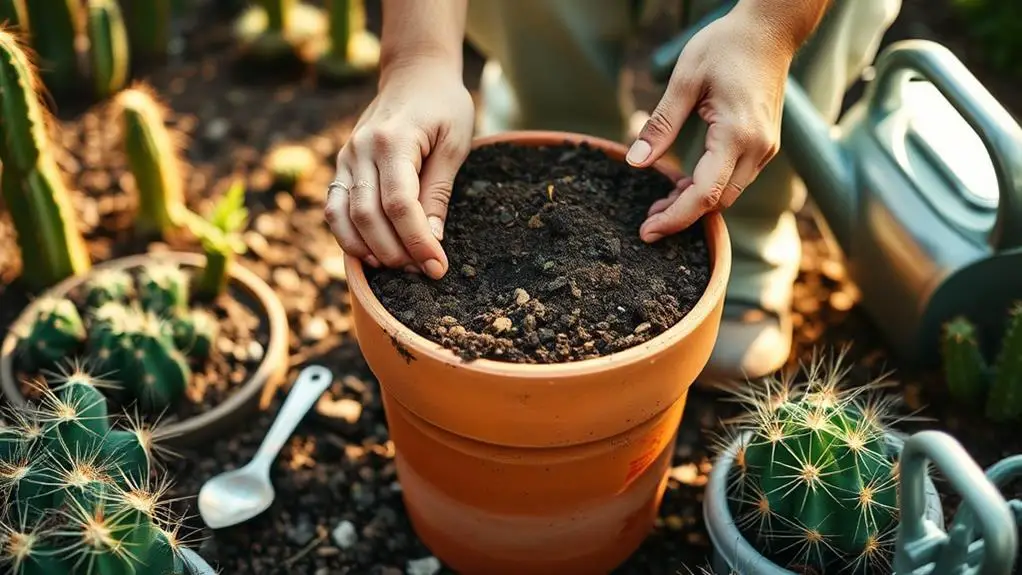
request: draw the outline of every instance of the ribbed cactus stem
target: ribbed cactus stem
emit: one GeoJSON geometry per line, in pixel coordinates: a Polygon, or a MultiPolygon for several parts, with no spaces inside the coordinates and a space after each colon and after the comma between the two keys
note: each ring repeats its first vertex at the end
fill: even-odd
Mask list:
{"type": "Polygon", "coordinates": [[[266,14],[267,20],[267,29],[274,32],[283,33],[288,29],[290,22],[290,16],[296,0],[260,0],[260,4],[266,14]]]}
{"type": "Polygon", "coordinates": [[[88,9],[88,24],[87,28],[91,47],[92,72],[96,95],[101,98],[105,98],[123,88],[128,78],[129,62],[128,36],[120,8],[114,0],[89,0],[88,9]]]}
{"type": "Polygon", "coordinates": [[[185,211],[182,175],[180,171],[181,158],[172,138],[165,125],[165,109],[155,98],[149,89],[139,86],[121,92],[117,98],[123,135],[123,147],[128,160],[130,170],[135,180],[139,204],[137,222],[138,230],[144,233],[158,231],[165,237],[173,234],[180,224],[181,214],[185,211]]]}
{"type": "Polygon", "coordinates": [[[993,383],[988,400],[987,416],[996,421],[1006,421],[1022,417],[1022,302],[1018,302],[1010,311],[1006,329],[996,363],[993,383]]]}
{"type": "Polygon", "coordinates": [[[364,0],[328,0],[329,22],[330,28],[331,52],[333,57],[347,60],[349,56],[351,40],[354,34],[365,28],[365,13],[364,0]]]}
{"type": "Polygon", "coordinates": [[[971,405],[981,405],[986,396],[988,385],[988,367],[980,348],[975,326],[964,317],[956,317],[945,325],[942,343],[942,361],[949,392],[953,398],[971,405]]]}
{"type": "Polygon", "coordinates": [[[40,102],[39,91],[40,82],[28,57],[15,36],[7,31],[0,31],[0,105],[3,121],[0,125],[0,160],[3,164],[0,186],[14,223],[22,256],[24,281],[34,289],[44,288],[68,277],[88,270],[91,264],[85,244],[77,225],[68,190],[53,158],[47,131],[48,114],[40,102]]]}
{"type": "Polygon", "coordinates": [[[81,6],[78,0],[24,0],[30,27],[33,48],[39,56],[45,82],[52,91],[62,92],[70,90],[77,86],[80,79],[76,43],[83,26],[81,6]]]}
{"type": "Polygon", "coordinates": [[[863,568],[889,561],[898,520],[897,466],[887,447],[885,399],[867,400],[861,389],[843,391],[838,387],[844,374],[835,363],[831,368],[809,370],[809,382],[798,387],[777,380],[766,382],[761,390],[743,392],[749,413],[732,437],[743,438],[729,481],[729,500],[737,522],[750,541],[776,562],[822,573],[842,571],[863,572],[863,568]]]}
{"type": "Polygon", "coordinates": [[[127,12],[130,45],[132,53],[143,59],[153,58],[158,59],[166,55],[170,39],[171,29],[171,18],[173,10],[172,0],[150,0],[143,2],[132,1],[127,12]]]}

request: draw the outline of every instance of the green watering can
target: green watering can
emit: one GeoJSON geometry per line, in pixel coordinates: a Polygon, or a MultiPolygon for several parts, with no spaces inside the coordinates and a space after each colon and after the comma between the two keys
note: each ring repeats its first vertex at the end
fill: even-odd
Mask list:
{"type": "Polygon", "coordinates": [[[1018,553],[1018,526],[1022,521],[1022,501],[1005,501],[999,490],[1022,476],[1022,456],[1018,455],[1002,460],[988,469],[985,474],[956,440],[943,432],[925,431],[914,435],[906,442],[901,455],[901,516],[892,568],[894,573],[900,575],[1009,575],[1013,572],[1018,553]],[[925,517],[926,503],[925,480],[930,463],[939,471],[962,500],[962,505],[946,532],[925,517]]]}
{"type": "MultiPolygon", "coordinates": [[[[909,40],[890,45],[875,61],[875,76],[862,99],[851,108],[836,127],[824,121],[796,81],[788,78],[782,125],[782,150],[807,187],[845,257],[849,275],[862,294],[861,304],[904,363],[931,368],[937,360],[942,323],[962,313],[979,326],[981,340],[992,346],[999,342],[1011,302],[1022,298],[1022,128],[949,50],[931,41],[909,40]]],[[[658,50],[652,58],[654,78],[666,81],[684,44],[698,30],[730,10],[733,1],[710,14],[658,50]]]]}

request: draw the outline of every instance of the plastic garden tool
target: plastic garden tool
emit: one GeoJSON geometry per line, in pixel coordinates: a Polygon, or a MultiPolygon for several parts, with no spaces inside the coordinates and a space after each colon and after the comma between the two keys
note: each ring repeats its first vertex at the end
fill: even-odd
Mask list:
{"type": "MultiPolygon", "coordinates": [[[[979,326],[982,341],[999,342],[1008,305],[1022,295],[1022,128],[949,50],[931,41],[911,40],[890,45],[875,61],[875,76],[861,100],[852,106],[836,127],[824,121],[796,81],[788,78],[782,125],[782,150],[807,187],[846,259],[849,275],[863,294],[861,304],[903,361],[928,368],[936,362],[941,325],[949,319],[963,313],[979,326]]],[[[733,2],[710,14],[656,52],[653,58],[653,77],[665,81],[686,41],[697,31],[732,8],[733,2]]]]}
{"type": "Polygon", "coordinates": [[[270,478],[270,468],[278,453],[299,423],[333,381],[333,376],[327,368],[315,365],[307,367],[300,373],[270,430],[252,461],[242,468],[223,473],[208,480],[199,491],[198,504],[201,517],[210,528],[217,529],[241,523],[265,511],[273,502],[275,494],[270,478]]]}
{"type": "Polygon", "coordinates": [[[995,484],[1003,485],[1022,475],[1022,457],[1018,456],[1007,459],[993,466],[984,474],[958,442],[944,432],[926,431],[913,435],[906,443],[901,456],[900,492],[901,496],[901,516],[892,571],[900,575],[1008,575],[1013,572],[1018,548],[1018,518],[1022,503],[1005,501],[995,484]],[[927,469],[931,463],[946,478],[947,484],[962,497],[962,507],[946,533],[924,516],[927,469]]]}

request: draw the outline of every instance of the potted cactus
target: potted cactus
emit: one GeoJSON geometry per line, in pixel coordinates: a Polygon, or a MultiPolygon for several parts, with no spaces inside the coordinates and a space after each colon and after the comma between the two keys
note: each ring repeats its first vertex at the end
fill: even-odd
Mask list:
{"type": "Polygon", "coordinates": [[[250,69],[254,72],[259,71],[265,74],[267,67],[277,70],[294,73],[300,72],[305,65],[314,59],[315,49],[326,35],[329,26],[327,18],[320,8],[299,0],[258,0],[240,15],[234,25],[234,32],[239,48],[239,62],[243,70],[250,69]]]}
{"type": "MultiPolygon", "coordinates": [[[[0,388],[14,405],[24,405],[31,394],[20,382],[18,374],[41,375],[56,373],[63,358],[81,355],[87,358],[89,365],[111,383],[104,390],[109,400],[122,405],[133,405],[149,416],[163,414],[168,417],[164,431],[174,445],[192,444],[223,433],[244,422],[249,411],[257,405],[264,392],[281,381],[287,368],[288,326],[283,306],[270,287],[253,273],[232,263],[235,230],[216,230],[223,235],[209,242],[206,256],[181,252],[132,256],[99,264],[91,273],[72,277],[52,288],[24,309],[4,340],[0,362],[0,388]],[[247,336],[257,350],[240,359],[236,352],[227,357],[217,342],[229,341],[233,345],[240,332],[222,334],[223,328],[241,329],[218,302],[228,296],[236,315],[242,302],[250,302],[249,317],[261,327],[247,336]],[[245,376],[210,391],[209,382],[228,378],[223,365],[245,376]],[[200,373],[204,389],[195,390],[200,373]]],[[[227,200],[236,202],[237,194],[227,200]]]]}
{"type": "Polygon", "coordinates": [[[212,568],[183,545],[182,525],[165,498],[170,486],[157,467],[159,449],[152,428],[131,417],[112,426],[100,386],[103,382],[75,370],[62,380],[58,390],[44,390],[39,404],[29,409],[8,411],[0,428],[0,491],[4,495],[0,508],[0,563],[13,575],[110,575],[128,573],[146,573],[172,575],[212,575],[212,568]]]}
{"type": "Polygon", "coordinates": [[[964,316],[955,317],[944,326],[942,345],[942,361],[944,374],[950,395],[957,401],[970,406],[985,408],[986,415],[993,421],[1006,422],[1022,417],[1022,301],[1018,301],[1008,312],[1005,332],[999,343],[993,362],[988,361],[984,347],[978,338],[976,326],[964,316]]]}
{"type": "Polygon", "coordinates": [[[705,366],[716,338],[730,265],[730,245],[722,216],[713,212],[684,232],[651,245],[642,242],[637,233],[651,203],[669,194],[682,175],[666,160],[645,171],[628,167],[621,144],[575,134],[547,132],[513,132],[478,141],[456,177],[449,219],[442,236],[451,271],[439,282],[395,269],[373,269],[350,256],[345,260],[358,344],[379,382],[406,507],[418,535],[443,563],[458,572],[609,573],[638,547],[653,527],[689,386],[705,366]]]}
{"type": "Polygon", "coordinates": [[[317,73],[320,79],[330,82],[341,83],[364,77],[376,71],[379,63],[380,53],[380,43],[378,38],[366,28],[366,18],[364,0],[328,0],[327,7],[329,18],[329,35],[325,38],[317,60],[317,73]]]}
{"type": "MultiPolygon", "coordinates": [[[[815,574],[836,572],[863,573],[890,573],[899,522],[899,454],[905,440],[888,426],[896,418],[894,397],[881,394],[882,379],[861,387],[844,387],[848,368],[842,366],[843,354],[829,360],[818,359],[805,372],[805,381],[796,383],[793,376],[773,379],[737,392],[738,400],[745,405],[745,413],[727,424],[721,434],[720,451],[706,488],[704,513],[714,549],[714,567],[720,575],[736,571],[749,575],[815,574]]],[[[943,527],[942,508],[935,488],[927,478],[926,518],[943,527]]]]}

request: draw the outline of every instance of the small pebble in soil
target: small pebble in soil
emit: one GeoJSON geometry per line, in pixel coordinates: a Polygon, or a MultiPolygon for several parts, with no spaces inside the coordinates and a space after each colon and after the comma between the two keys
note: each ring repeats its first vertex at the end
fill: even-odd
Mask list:
{"type": "Polygon", "coordinates": [[[406,571],[407,575],[433,575],[438,574],[442,566],[440,562],[436,557],[431,556],[427,557],[408,561],[406,571]]]}
{"type": "Polygon", "coordinates": [[[339,523],[331,533],[331,538],[336,545],[342,549],[349,549],[354,546],[358,539],[357,530],[352,522],[345,520],[339,523]]]}
{"type": "Polygon", "coordinates": [[[368,270],[371,289],[394,316],[418,333],[458,353],[465,360],[483,358],[522,363],[558,363],[608,355],[650,340],[676,324],[692,309],[709,284],[710,260],[702,222],[650,246],[637,236],[650,204],[671,192],[675,183],[655,170],[637,170],[587,146],[561,145],[533,148],[499,144],[473,150],[456,177],[444,242],[452,273],[437,281],[395,270],[368,270]]]}

